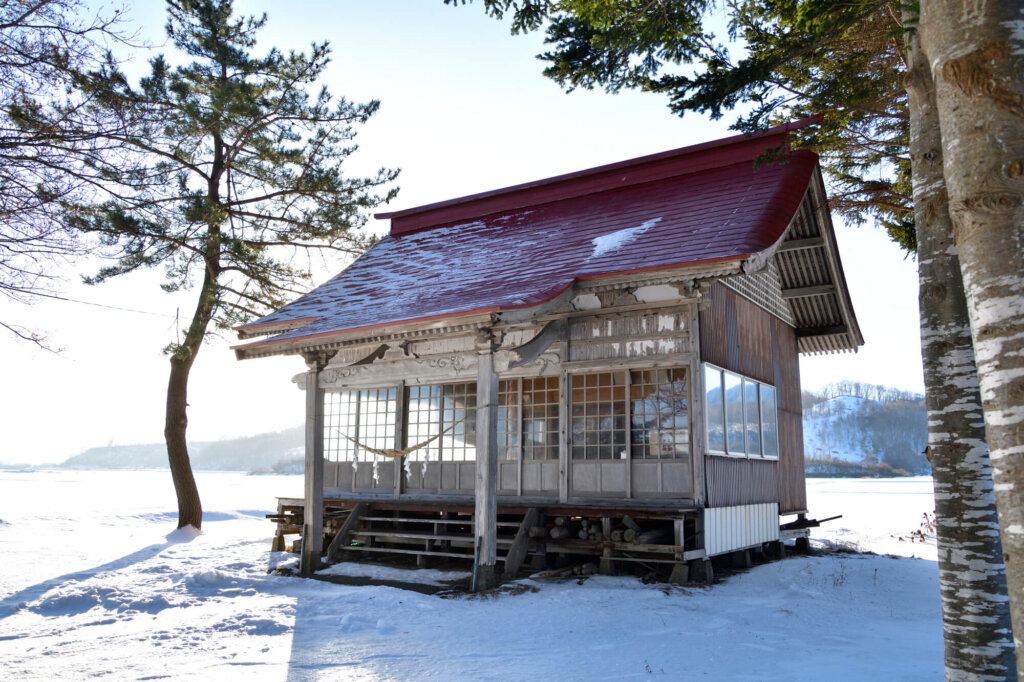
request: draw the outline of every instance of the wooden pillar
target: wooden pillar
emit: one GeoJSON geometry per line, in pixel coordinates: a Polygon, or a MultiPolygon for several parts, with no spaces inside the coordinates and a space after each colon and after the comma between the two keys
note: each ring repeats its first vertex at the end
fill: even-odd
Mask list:
{"type": "Polygon", "coordinates": [[[478,345],[479,358],[478,365],[476,423],[477,438],[476,453],[475,506],[475,533],[476,539],[474,572],[476,576],[474,583],[477,590],[490,589],[497,584],[496,564],[498,451],[497,441],[498,394],[499,380],[494,368],[494,355],[497,345],[489,330],[483,330],[478,345]]]}
{"type": "MultiPolygon", "coordinates": [[[[396,392],[396,407],[394,448],[401,451],[407,446],[406,441],[407,407],[406,388],[404,380],[399,380],[396,392]]],[[[394,458],[394,474],[395,478],[393,495],[395,499],[399,499],[405,489],[405,470],[406,460],[405,456],[394,458]]]]}
{"type": "Polygon", "coordinates": [[[304,516],[302,550],[300,565],[300,570],[303,575],[309,575],[320,568],[323,548],[323,499],[324,477],[323,442],[324,418],[324,393],[319,384],[319,373],[327,363],[327,357],[321,355],[306,357],[308,368],[305,379],[306,403],[304,489],[304,516]]]}
{"type": "MultiPolygon", "coordinates": [[[[572,375],[562,369],[559,380],[559,498],[560,502],[567,502],[569,495],[569,483],[571,460],[571,423],[570,419],[572,388],[571,384],[572,375]]],[[[568,358],[567,351],[567,344],[563,343],[563,350],[562,354],[563,362],[568,358]]]]}

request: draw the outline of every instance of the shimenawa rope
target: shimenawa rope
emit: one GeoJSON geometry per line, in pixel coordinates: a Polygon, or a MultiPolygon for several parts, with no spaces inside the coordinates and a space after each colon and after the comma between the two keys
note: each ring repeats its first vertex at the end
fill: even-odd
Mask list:
{"type": "Polygon", "coordinates": [[[422,442],[404,449],[381,449],[373,448],[357,440],[338,430],[337,433],[357,446],[371,453],[391,458],[403,457],[428,445],[456,427],[458,425],[464,422],[466,418],[463,418],[439,433],[422,442]]]}

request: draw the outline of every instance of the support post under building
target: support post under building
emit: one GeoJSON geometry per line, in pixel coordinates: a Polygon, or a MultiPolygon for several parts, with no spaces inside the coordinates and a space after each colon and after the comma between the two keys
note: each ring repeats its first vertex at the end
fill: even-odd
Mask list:
{"type": "Polygon", "coordinates": [[[306,405],[305,434],[304,518],[301,560],[300,570],[303,575],[309,575],[320,568],[323,548],[323,494],[324,472],[323,445],[324,413],[324,393],[319,384],[319,375],[326,363],[325,357],[307,357],[308,370],[305,380],[306,405]]]}
{"type": "Polygon", "coordinates": [[[497,516],[497,474],[498,464],[497,429],[499,379],[494,367],[494,354],[496,343],[488,330],[483,330],[478,347],[477,411],[476,424],[477,433],[474,530],[476,543],[474,572],[476,577],[474,584],[477,590],[489,589],[497,584],[496,562],[497,516]]]}

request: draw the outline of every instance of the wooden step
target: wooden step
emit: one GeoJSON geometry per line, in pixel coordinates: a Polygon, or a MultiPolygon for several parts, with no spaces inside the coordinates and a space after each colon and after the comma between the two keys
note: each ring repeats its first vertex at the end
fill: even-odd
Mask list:
{"type": "MultiPolygon", "coordinates": [[[[424,541],[430,540],[437,541],[463,541],[471,543],[475,540],[472,535],[444,535],[425,533],[420,533],[413,531],[401,531],[366,529],[362,529],[350,533],[354,536],[367,536],[376,538],[395,539],[406,539],[424,541]]],[[[498,537],[496,543],[501,544],[511,545],[514,539],[510,538],[506,538],[498,537]]]]}
{"type": "MultiPolygon", "coordinates": [[[[444,552],[433,550],[429,551],[363,546],[344,547],[344,551],[355,551],[377,553],[386,553],[409,554],[427,556],[440,556],[453,558],[465,559],[471,561],[474,559],[472,552],[466,553],[444,552]]],[[[504,561],[504,556],[498,555],[497,560],[504,561]]]]}
{"type": "MultiPolygon", "coordinates": [[[[472,517],[460,519],[451,519],[411,517],[393,517],[363,516],[362,521],[373,521],[395,523],[420,523],[441,524],[472,525],[473,521],[472,517]]],[[[508,521],[497,521],[498,527],[518,527],[520,523],[508,521]]]]}

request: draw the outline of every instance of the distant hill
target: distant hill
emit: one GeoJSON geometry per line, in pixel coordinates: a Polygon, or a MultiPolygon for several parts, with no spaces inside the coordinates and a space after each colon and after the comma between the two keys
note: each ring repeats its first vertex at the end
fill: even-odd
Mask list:
{"type": "Polygon", "coordinates": [[[913,475],[930,473],[930,466],[923,453],[927,443],[927,419],[923,396],[887,387],[849,382],[831,385],[819,393],[804,392],[803,429],[806,468],[808,475],[913,475]]]}
{"type": "MultiPolygon", "coordinates": [[[[303,457],[304,437],[304,428],[300,426],[278,432],[268,433],[235,439],[189,443],[189,452],[193,470],[241,471],[279,471],[303,457]]],[[[95,447],[70,458],[59,466],[65,468],[90,469],[168,469],[165,444],[151,444],[95,447]]]]}

